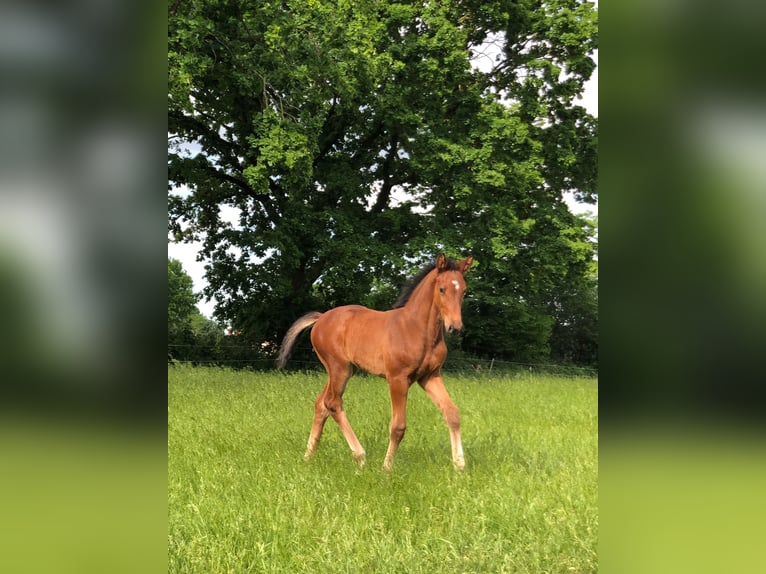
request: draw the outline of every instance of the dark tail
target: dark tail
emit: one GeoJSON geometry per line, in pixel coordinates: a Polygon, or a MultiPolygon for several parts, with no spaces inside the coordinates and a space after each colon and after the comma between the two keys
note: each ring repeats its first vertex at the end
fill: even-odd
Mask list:
{"type": "Polygon", "coordinates": [[[313,325],[323,313],[313,311],[306,314],[298,319],[289,329],[282,342],[277,362],[277,368],[280,369],[284,368],[291,354],[298,336],[303,330],[313,325]]]}

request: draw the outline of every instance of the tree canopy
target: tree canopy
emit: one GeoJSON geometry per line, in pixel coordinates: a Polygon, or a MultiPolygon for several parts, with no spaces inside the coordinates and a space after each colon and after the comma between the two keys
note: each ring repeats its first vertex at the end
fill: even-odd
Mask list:
{"type": "Polygon", "coordinates": [[[550,356],[553,330],[571,293],[582,293],[595,252],[593,224],[571,213],[562,197],[569,192],[585,203],[597,201],[596,174],[597,121],[575,102],[595,66],[590,54],[597,48],[597,14],[592,3],[573,0],[420,1],[336,0],[245,2],[238,0],[176,0],[169,3],[169,228],[174,241],[201,240],[208,284],[204,294],[217,298],[216,316],[257,341],[279,341],[291,322],[304,311],[351,303],[389,308],[404,277],[442,250],[454,255],[473,253],[478,263],[465,310],[469,331],[462,343],[465,350],[517,360],[539,360],[550,356]]]}

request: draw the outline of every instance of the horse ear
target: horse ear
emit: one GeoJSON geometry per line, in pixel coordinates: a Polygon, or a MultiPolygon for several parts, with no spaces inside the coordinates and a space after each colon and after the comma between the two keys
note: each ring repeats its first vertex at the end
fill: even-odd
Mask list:
{"type": "Polygon", "coordinates": [[[457,266],[459,271],[464,274],[469,270],[474,261],[474,256],[470,256],[463,260],[464,261],[459,262],[457,266]]]}
{"type": "Polygon", "coordinates": [[[448,262],[447,258],[443,252],[437,257],[436,264],[436,268],[440,273],[448,269],[448,262]]]}

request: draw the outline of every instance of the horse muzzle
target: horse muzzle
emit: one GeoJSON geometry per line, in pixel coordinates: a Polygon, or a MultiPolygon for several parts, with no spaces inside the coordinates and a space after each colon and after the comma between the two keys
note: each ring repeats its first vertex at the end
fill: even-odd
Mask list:
{"type": "Polygon", "coordinates": [[[458,335],[462,335],[463,333],[463,325],[461,324],[453,325],[451,324],[446,326],[446,329],[449,334],[458,335]]]}

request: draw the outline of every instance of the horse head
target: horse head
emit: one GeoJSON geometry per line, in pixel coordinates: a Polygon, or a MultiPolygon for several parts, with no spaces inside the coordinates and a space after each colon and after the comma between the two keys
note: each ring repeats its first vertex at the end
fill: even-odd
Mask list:
{"type": "Polygon", "coordinates": [[[437,272],[434,289],[434,300],[445,327],[448,333],[459,333],[463,330],[462,313],[462,302],[466,289],[466,284],[464,276],[474,261],[473,257],[469,257],[457,263],[451,262],[444,254],[440,254],[436,263],[437,272]]]}

